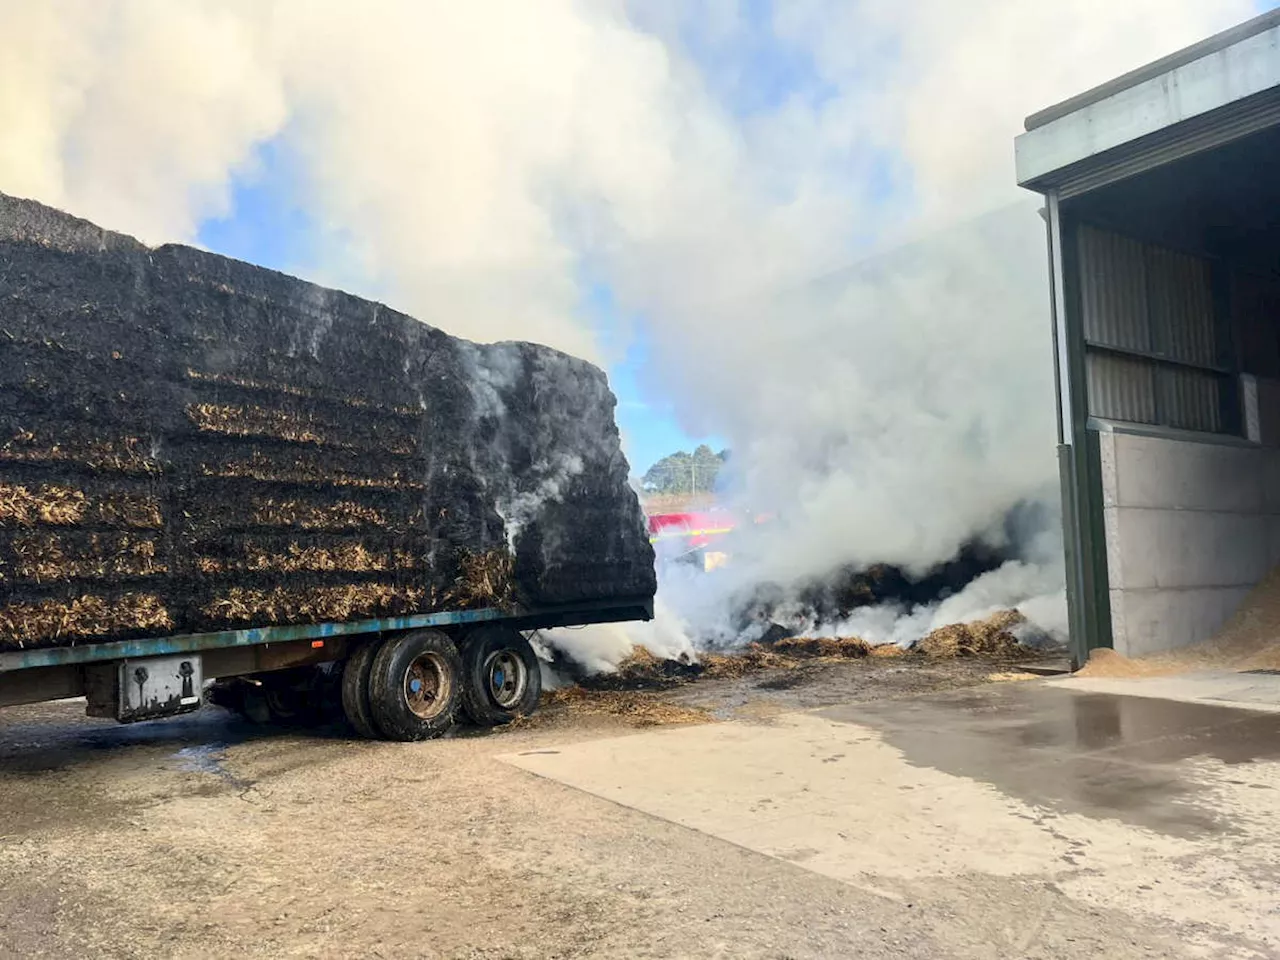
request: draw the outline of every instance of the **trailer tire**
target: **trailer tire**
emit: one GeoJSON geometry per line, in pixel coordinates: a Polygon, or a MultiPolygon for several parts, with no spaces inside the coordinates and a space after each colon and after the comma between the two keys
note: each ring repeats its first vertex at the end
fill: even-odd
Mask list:
{"type": "Polygon", "coordinates": [[[374,659],[369,680],[369,696],[374,722],[385,738],[398,741],[417,741],[438,737],[452,726],[459,707],[462,667],[457,648],[448,636],[435,630],[419,630],[385,641],[374,659]]]}
{"type": "Polygon", "coordinates": [[[499,624],[489,624],[477,628],[467,636],[462,650],[463,674],[461,697],[463,710],[472,722],[480,726],[498,726],[534,712],[541,694],[541,671],[537,657],[528,641],[515,629],[499,624]]]}
{"type": "Polygon", "coordinates": [[[352,653],[344,664],[341,686],[342,711],[350,725],[360,737],[367,739],[381,739],[382,735],[374,720],[370,700],[370,677],[373,663],[380,646],[378,641],[364,643],[352,653]]]}

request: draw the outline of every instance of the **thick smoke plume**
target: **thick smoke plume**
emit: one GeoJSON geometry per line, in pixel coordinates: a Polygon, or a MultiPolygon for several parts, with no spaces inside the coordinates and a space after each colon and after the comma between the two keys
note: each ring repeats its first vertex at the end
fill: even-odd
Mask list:
{"type": "MultiPolygon", "coordinates": [[[[597,360],[611,361],[628,337],[619,320],[607,331],[586,304],[602,285],[649,345],[645,390],[676,410],[688,432],[723,435],[732,446],[737,500],[780,514],[732,577],[795,583],[845,564],[890,563],[921,573],[973,540],[1000,541],[1007,511],[1053,487],[1050,373],[1041,223],[1013,186],[1011,141],[1025,115],[1249,16],[1251,0],[918,0],[790,0],[770,6],[731,0],[456,2],[300,0],[0,0],[0,190],[45,201],[151,241],[194,240],[201,221],[232,213],[232,182],[250,181],[267,160],[282,165],[309,243],[277,265],[381,299],[462,337],[536,340],[597,360]],[[779,62],[799,79],[763,82],[779,62]]],[[[867,611],[885,621],[812,626],[895,636],[922,623],[1016,601],[1034,607],[1053,592],[1053,565],[1025,544],[1010,546],[1011,565],[929,609],[867,611]]],[[[668,575],[662,590],[678,635],[717,615],[705,590],[668,575]]]]}

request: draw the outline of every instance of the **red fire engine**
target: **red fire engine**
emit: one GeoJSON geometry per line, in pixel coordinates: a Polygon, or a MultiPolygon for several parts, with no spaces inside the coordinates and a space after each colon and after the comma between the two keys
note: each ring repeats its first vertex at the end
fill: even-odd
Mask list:
{"type": "MultiPolygon", "coordinates": [[[[727,540],[740,524],[737,513],[718,508],[714,508],[704,511],[652,514],[647,517],[650,540],[660,557],[686,559],[697,563],[708,571],[727,563],[729,557],[727,540]]],[[[753,525],[769,519],[762,514],[749,518],[753,525]]]]}

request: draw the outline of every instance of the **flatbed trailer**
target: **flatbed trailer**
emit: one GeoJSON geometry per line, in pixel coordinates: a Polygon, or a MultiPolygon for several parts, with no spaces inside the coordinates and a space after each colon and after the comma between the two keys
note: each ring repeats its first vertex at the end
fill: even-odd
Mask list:
{"type": "Polygon", "coordinates": [[[451,727],[460,713],[479,725],[497,725],[534,711],[541,691],[540,666],[526,633],[542,629],[653,618],[652,598],[643,597],[512,611],[489,608],[446,611],[377,619],[277,626],[0,652],[0,707],[85,697],[87,715],[129,723],[190,713],[210,701],[234,708],[256,720],[318,721],[341,713],[360,737],[406,741],[433,738],[451,727]]]}

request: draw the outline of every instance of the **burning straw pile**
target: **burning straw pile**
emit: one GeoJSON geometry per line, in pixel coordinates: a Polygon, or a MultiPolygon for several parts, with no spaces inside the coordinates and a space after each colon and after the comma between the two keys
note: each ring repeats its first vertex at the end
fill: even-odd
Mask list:
{"type": "Polygon", "coordinates": [[[628,690],[661,689],[700,679],[737,678],[765,670],[788,669],[817,661],[841,661],[869,659],[900,658],[907,662],[924,662],[932,659],[977,658],[1005,665],[1036,653],[1018,639],[1018,631],[1028,622],[1020,612],[1009,610],[970,622],[943,626],[905,648],[896,644],[871,644],[859,638],[789,637],[770,643],[752,643],[733,653],[702,654],[698,659],[661,659],[642,647],[636,647],[612,672],[579,677],[580,684],[591,690],[628,690]]]}
{"type": "Polygon", "coordinates": [[[494,606],[512,610],[609,600],[647,602],[655,592],[653,557],[613,420],[614,401],[603,373],[585,362],[530,344],[473,345],[374,303],[190,248],[169,246],[154,249],[45,207],[0,195],[0,427],[0,649],[262,625],[377,617],[452,607],[494,606]]]}

